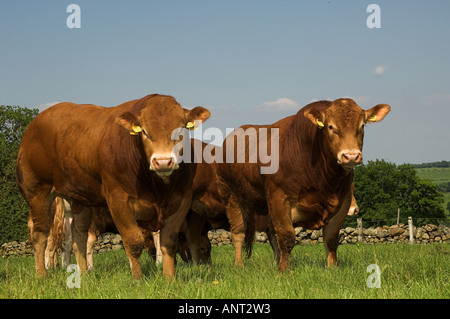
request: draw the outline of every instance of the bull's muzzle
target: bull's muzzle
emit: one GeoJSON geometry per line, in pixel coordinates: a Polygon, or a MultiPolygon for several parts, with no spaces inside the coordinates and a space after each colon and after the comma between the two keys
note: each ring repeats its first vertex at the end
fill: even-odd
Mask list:
{"type": "Polygon", "coordinates": [[[361,151],[357,150],[353,150],[351,151],[343,151],[338,154],[338,164],[342,165],[343,167],[347,169],[351,169],[358,165],[362,163],[362,155],[361,151]]]}
{"type": "Polygon", "coordinates": [[[160,176],[168,176],[172,174],[174,170],[175,170],[179,167],[178,166],[174,157],[156,157],[156,156],[152,158],[150,168],[152,170],[160,176]]]}

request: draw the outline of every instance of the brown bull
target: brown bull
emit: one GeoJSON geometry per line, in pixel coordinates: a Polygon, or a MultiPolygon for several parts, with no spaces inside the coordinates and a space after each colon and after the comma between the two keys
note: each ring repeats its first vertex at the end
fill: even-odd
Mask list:
{"type": "MultiPolygon", "coordinates": [[[[82,207],[97,206],[108,207],[123,240],[125,250],[129,259],[133,279],[141,278],[140,256],[144,246],[144,238],[138,226],[154,231],[161,229],[161,242],[163,257],[163,271],[165,275],[175,276],[174,259],[178,232],[191,204],[192,181],[195,175],[196,163],[179,162],[172,149],[180,141],[173,138],[173,130],[197,125],[208,118],[210,114],[205,108],[199,107],[189,110],[182,108],[172,96],[150,95],[138,100],[130,101],[115,107],[106,108],[93,105],[79,105],[71,103],[60,103],[40,113],[26,129],[18,155],[16,171],[16,181],[23,196],[29,205],[32,222],[31,239],[35,252],[36,271],[38,276],[45,276],[44,253],[52,222],[50,206],[57,195],[70,201],[75,214],[82,207]]],[[[85,242],[83,247],[80,242],[81,255],[85,256],[85,242]]],[[[81,268],[86,270],[87,264],[84,257],[81,268]]],[[[82,230],[87,234],[88,225],[82,230]]]]}
{"type": "MultiPolygon", "coordinates": [[[[210,229],[229,228],[224,206],[219,195],[216,182],[216,164],[201,161],[197,166],[192,188],[192,205],[180,230],[178,248],[178,252],[184,261],[193,261],[197,263],[206,263],[211,261],[211,246],[207,233],[210,229]]],[[[72,229],[76,229],[77,219],[63,230],[64,212],[66,216],[66,220],[73,217],[70,205],[58,196],[51,208],[56,208],[55,221],[50,231],[46,253],[46,262],[47,268],[53,268],[53,261],[57,262],[56,251],[62,247],[63,254],[62,253],[63,266],[67,266],[64,260],[70,259],[72,242],[72,237],[81,234],[72,234],[72,229]],[[63,248],[63,242],[67,248],[63,248]],[[58,219],[62,223],[57,223],[58,219]]],[[[93,247],[99,235],[104,232],[106,228],[113,232],[117,232],[110,215],[106,209],[97,209],[91,209],[92,219],[87,235],[83,235],[87,240],[87,262],[89,270],[93,270],[93,247]]],[[[144,238],[144,246],[148,253],[159,263],[160,256],[159,233],[154,234],[150,231],[141,228],[144,238]]],[[[195,139],[191,140],[195,152],[195,157],[201,160],[203,150],[207,144],[195,139]]],[[[78,264],[78,255],[75,249],[78,264]]],[[[83,212],[88,208],[83,208],[83,212]]]]}
{"type": "MultiPolygon", "coordinates": [[[[178,252],[184,261],[193,261],[197,263],[206,263],[211,261],[211,244],[208,237],[208,231],[212,229],[224,229],[229,230],[230,226],[226,216],[226,210],[221,200],[217,185],[216,178],[217,165],[214,161],[210,164],[203,161],[197,165],[197,169],[193,184],[193,201],[189,212],[186,218],[186,229],[180,233],[179,240],[179,248],[178,252]]],[[[267,231],[269,226],[268,215],[255,215],[255,231],[267,231]]],[[[358,208],[355,197],[352,194],[352,201],[347,215],[353,215],[358,214],[358,208]]],[[[242,265],[242,252],[236,248],[236,265],[242,265]]],[[[208,144],[197,140],[191,140],[194,143],[202,143],[202,152],[208,144]]],[[[239,227],[243,236],[245,232],[243,223],[239,227]]],[[[219,152],[221,147],[215,146],[215,150],[219,152]]],[[[275,254],[280,253],[276,247],[274,250],[275,254]]],[[[197,144],[195,150],[200,150],[199,144],[197,144]]],[[[276,255],[274,259],[279,260],[279,256],[276,255]]],[[[201,154],[195,154],[198,159],[201,154]]]]}
{"type": "MultiPolygon", "coordinates": [[[[208,236],[208,231],[212,229],[224,229],[229,230],[230,226],[226,216],[226,210],[224,205],[221,200],[216,181],[217,164],[213,162],[209,164],[203,161],[197,165],[197,169],[193,184],[193,201],[189,212],[186,219],[186,229],[180,234],[179,241],[179,248],[178,252],[184,261],[193,261],[197,263],[206,263],[211,261],[211,245],[208,236]]],[[[268,215],[255,215],[255,230],[260,231],[267,231],[269,226],[268,215]]],[[[194,139],[192,142],[197,152],[201,150],[203,152],[208,144],[194,139]]],[[[353,215],[358,213],[358,207],[355,199],[352,195],[352,203],[347,215],[353,215]]],[[[242,263],[242,255],[241,251],[236,250],[236,260],[238,265],[242,263]]],[[[222,147],[214,146],[213,156],[215,155],[214,151],[220,151],[222,147]]],[[[239,226],[244,236],[244,224],[239,226]]],[[[196,158],[201,158],[201,154],[196,153],[196,158]]],[[[275,256],[275,260],[279,260],[279,256],[275,256]]],[[[274,251],[277,253],[278,249],[274,251]]]]}
{"type": "Polygon", "coordinates": [[[323,227],[324,244],[326,249],[328,266],[336,265],[339,229],[349,210],[352,199],[353,168],[362,162],[362,152],[365,123],[382,121],[390,110],[390,106],[385,104],[378,105],[366,111],[362,110],[352,99],[339,99],[334,101],[320,101],[307,105],[296,114],[283,119],[271,125],[260,126],[248,125],[242,127],[243,131],[250,128],[257,133],[258,149],[277,150],[272,145],[274,132],[278,132],[279,163],[277,172],[270,174],[261,174],[262,168],[268,164],[258,159],[254,164],[248,160],[253,154],[249,154],[249,139],[245,139],[245,145],[235,145],[236,134],[229,134],[223,144],[224,163],[218,164],[218,184],[231,226],[231,234],[236,250],[240,250],[244,243],[250,256],[255,229],[254,214],[269,215],[269,239],[275,252],[275,256],[279,256],[279,270],[288,270],[290,253],[295,243],[294,225],[310,229],[319,229],[323,227]],[[226,154],[236,153],[237,149],[245,151],[245,163],[238,163],[234,155],[234,162],[226,162],[226,154]],[[271,129],[260,139],[262,129],[271,129]]]}

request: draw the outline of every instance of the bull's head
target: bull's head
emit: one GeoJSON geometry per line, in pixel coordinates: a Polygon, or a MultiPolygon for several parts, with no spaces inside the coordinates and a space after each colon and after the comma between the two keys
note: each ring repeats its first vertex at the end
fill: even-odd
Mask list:
{"type": "Polygon", "coordinates": [[[140,138],[149,163],[149,169],[155,172],[161,177],[166,177],[171,175],[179,166],[177,159],[177,155],[173,153],[174,145],[180,141],[181,137],[177,140],[172,140],[172,132],[180,128],[188,128],[192,129],[199,125],[204,121],[209,118],[210,112],[206,109],[202,107],[196,107],[190,110],[182,108],[172,96],[151,95],[139,100],[131,110],[117,117],[116,122],[128,130],[131,135],[136,135],[136,138],[140,138]]]}
{"type": "Polygon", "coordinates": [[[362,163],[362,154],[364,131],[364,126],[368,123],[381,121],[390,111],[390,106],[386,104],[379,104],[368,110],[363,110],[351,99],[337,99],[325,110],[312,107],[306,110],[304,114],[310,121],[320,129],[324,131],[324,144],[326,148],[341,166],[348,171],[352,169],[357,165],[362,163]]]}

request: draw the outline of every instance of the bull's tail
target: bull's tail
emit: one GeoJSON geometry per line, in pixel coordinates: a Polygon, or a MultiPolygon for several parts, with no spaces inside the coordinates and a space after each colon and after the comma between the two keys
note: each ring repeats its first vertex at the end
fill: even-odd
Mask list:
{"type": "Polygon", "coordinates": [[[55,241],[55,245],[56,249],[58,252],[62,249],[62,245],[64,233],[64,219],[65,215],[63,199],[58,197],[56,199],[56,207],[54,219],[54,223],[52,229],[53,230],[54,230],[55,241]]]}
{"type": "Polygon", "coordinates": [[[52,210],[55,209],[53,224],[50,230],[49,235],[47,241],[47,246],[45,252],[45,264],[47,269],[53,268],[57,266],[58,262],[57,254],[61,251],[63,238],[64,214],[64,207],[62,198],[57,197],[54,202],[54,205],[52,205],[52,210]]]}
{"type": "Polygon", "coordinates": [[[249,212],[245,212],[243,217],[244,217],[245,234],[244,243],[247,258],[250,258],[252,254],[252,248],[255,236],[255,221],[253,215],[248,213],[249,212]]]}

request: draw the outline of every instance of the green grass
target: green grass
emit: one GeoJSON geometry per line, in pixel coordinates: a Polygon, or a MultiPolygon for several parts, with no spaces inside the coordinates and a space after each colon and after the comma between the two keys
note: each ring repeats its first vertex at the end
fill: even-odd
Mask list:
{"type": "Polygon", "coordinates": [[[168,299],[201,298],[226,298],[230,299],[263,298],[283,299],[298,298],[450,298],[450,248],[448,244],[423,245],[411,246],[407,244],[375,245],[341,245],[338,251],[340,266],[333,269],[325,269],[325,255],[323,245],[303,246],[295,246],[291,258],[291,270],[280,274],[273,262],[271,247],[266,244],[255,244],[253,256],[249,259],[245,259],[243,268],[233,267],[234,251],[232,246],[213,247],[212,253],[213,265],[197,265],[178,262],[176,280],[170,281],[163,277],[161,267],[156,267],[144,252],[141,259],[142,269],[146,279],[135,282],[131,277],[128,260],[123,250],[111,252],[95,256],[95,271],[89,274],[82,275],[80,288],[67,288],[66,283],[69,273],[62,269],[51,270],[47,279],[36,279],[33,257],[0,259],[0,298],[163,298],[168,299]],[[369,275],[366,270],[369,265],[377,263],[381,269],[381,288],[368,288],[366,282],[369,275]]]}
{"type": "Polygon", "coordinates": [[[417,175],[421,178],[424,179],[429,179],[434,183],[438,185],[444,182],[450,182],[450,167],[444,167],[442,168],[416,168],[417,175]]]}

